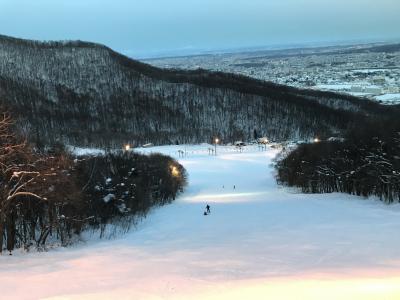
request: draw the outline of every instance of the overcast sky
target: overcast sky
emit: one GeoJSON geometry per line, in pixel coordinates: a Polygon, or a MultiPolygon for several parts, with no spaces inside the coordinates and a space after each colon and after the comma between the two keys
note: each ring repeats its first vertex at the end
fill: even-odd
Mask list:
{"type": "Polygon", "coordinates": [[[142,57],[168,53],[195,52],[199,50],[214,50],[283,44],[300,44],[318,42],[357,40],[377,40],[400,39],[400,0],[0,0],[0,34],[32,39],[53,40],[79,39],[100,42],[131,56],[142,57]]]}

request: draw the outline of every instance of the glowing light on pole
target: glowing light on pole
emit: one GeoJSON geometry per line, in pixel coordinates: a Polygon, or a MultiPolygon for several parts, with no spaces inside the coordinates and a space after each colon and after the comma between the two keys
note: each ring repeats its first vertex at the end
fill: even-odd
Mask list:
{"type": "Polygon", "coordinates": [[[215,141],[215,155],[217,155],[217,144],[219,143],[219,139],[217,138],[216,137],[214,143],[215,141]]]}
{"type": "Polygon", "coordinates": [[[172,176],[177,177],[179,176],[179,171],[177,167],[176,166],[172,166],[171,168],[171,172],[172,176]]]}
{"type": "Polygon", "coordinates": [[[125,151],[129,151],[131,147],[129,144],[126,144],[124,147],[125,151]]]}

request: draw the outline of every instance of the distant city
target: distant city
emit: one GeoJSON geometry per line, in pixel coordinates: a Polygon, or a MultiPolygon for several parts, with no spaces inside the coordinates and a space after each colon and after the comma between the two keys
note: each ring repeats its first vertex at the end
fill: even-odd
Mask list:
{"type": "Polygon", "coordinates": [[[387,105],[400,104],[400,44],[373,43],[369,44],[291,49],[258,51],[237,53],[215,54],[149,59],[144,61],[155,66],[166,68],[195,69],[199,68],[240,74],[263,80],[296,87],[332,91],[349,94],[374,100],[387,105]]]}

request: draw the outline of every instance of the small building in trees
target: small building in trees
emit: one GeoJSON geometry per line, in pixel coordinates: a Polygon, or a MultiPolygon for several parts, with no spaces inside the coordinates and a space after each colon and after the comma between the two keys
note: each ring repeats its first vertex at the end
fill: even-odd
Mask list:
{"type": "Polygon", "coordinates": [[[258,138],[257,141],[259,144],[268,144],[270,142],[267,137],[260,137],[262,138],[258,138]]]}

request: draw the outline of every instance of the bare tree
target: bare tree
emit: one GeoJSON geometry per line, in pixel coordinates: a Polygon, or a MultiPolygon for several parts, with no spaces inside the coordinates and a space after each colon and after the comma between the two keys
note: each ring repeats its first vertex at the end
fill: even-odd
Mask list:
{"type": "MultiPolygon", "coordinates": [[[[13,130],[13,120],[9,113],[3,112],[0,117],[0,253],[2,253],[5,235],[7,238],[7,249],[11,251],[14,248],[15,244],[17,210],[21,201],[27,201],[46,202],[47,206],[51,205],[62,205],[66,198],[67,188],[71,188],[71,180],[68,179],[65,171],[68,167],[69,162],[61,156],[57,157],[44,156],[34,152],[29,146],[26,141],[20,138],[13,130]],[[52,199],[58,199],[52,202],[48,200],[48,196],[53,196],[52,199]]],[[[50,218],[50,224],[45,227],[47,233],[58,219],[56,218],[50,218]]],[[[52,212],[47,215],[52,216],[52,212]]]]}
{"type": "Polygon", "coordinates": [[[11,116],[7,113],[2,113],[0,119],[0,193],[0,253],[2,252],[3,246],[4,233],[7,219],[13,203],[18,196],[30,196],[40,198],[39,196],[34,193],[28,192],[27,187],[39,174],[38,172],[30,171],[29,168],[25,168],[24,161],[27,161],[26,143],[23,141],[19,141],[11,129],[12,124],[13,124],[11,116]]]}

